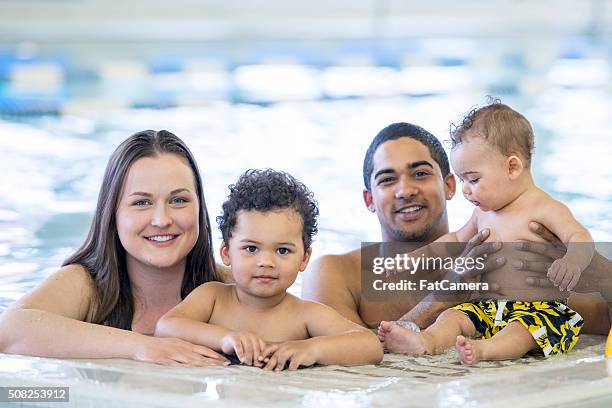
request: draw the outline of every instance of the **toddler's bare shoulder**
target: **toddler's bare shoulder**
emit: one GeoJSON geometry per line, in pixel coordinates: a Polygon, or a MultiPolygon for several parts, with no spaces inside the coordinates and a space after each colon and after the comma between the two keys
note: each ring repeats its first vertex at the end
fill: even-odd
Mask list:
{"type": "Polygon", "coordinates": [[[295,302],[294,307],[303,313],[310,313],[308,314],[317,313],[324,313],[329,311],[333,311],[334,309],[324,304],[315,301],[307,300],[295,297],[295,302]]]}

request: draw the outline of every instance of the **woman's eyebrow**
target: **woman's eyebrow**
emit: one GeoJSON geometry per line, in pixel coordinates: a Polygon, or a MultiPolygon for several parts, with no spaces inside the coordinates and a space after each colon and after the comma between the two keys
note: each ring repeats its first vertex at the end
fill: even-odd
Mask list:
{"type": "MultiPolygon", "coordinates": [[[[141,196],[150,197],[153,195],[152,194],[145,192],[134,192],[128,195],[130,196],[127,197],[136,196],[141,196]]],[[[187,188],[178,188],[180,189],[176,189],[170,192],[170,195],[179,194],[177,193],[184,192],[189,192],[191,191],[187,188]]]]}
{"type": "Polygon", "coordinates": [[[184,192],[189,192],[191,191],[187,188],[178,188],[180,189],[176,189],[170,192],[170,195],[179,194],[177,193],[184,192]]]}
{"type": "Polygon", "coordinates": [[[134,192],[128,195],[128,197],[139,195],[137,196],[143,196],[148,197],[153,196],[149,193],[143,192],[134,192]]]}

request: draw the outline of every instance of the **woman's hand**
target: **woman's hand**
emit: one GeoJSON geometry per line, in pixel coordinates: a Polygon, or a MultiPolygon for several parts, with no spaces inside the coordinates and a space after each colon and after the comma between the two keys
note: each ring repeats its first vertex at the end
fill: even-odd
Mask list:
{"type": "Polygon", "coordinates": [[[265,356],[262,353],[266,347],[266,342],[257,335],[250,332],[241,331],[243,332],[230,332],[223,337],[221,347],[223,352],[227,354],[235,354],[243,364],[252,365],[259,367],[263,365],[263,360],[265,356]]]}
{"type": "Polygon", "coordinates": [[[220,365],[225,366],[229,365],[229,361],[223,356],[207,347],[199,345],[195,345],[186,341],[174,338],[167,338],[151,337],[138,335],[143,337],[136,348],[132,357],[134,360],[172,366],[187,367],[195,367],[211,365],[220,365]]]}

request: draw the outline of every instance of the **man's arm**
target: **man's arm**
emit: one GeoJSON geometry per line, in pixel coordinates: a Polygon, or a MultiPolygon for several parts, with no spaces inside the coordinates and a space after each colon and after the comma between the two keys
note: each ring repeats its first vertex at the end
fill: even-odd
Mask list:
{"type": "MultiPolygon", "coordinates": [[[[582,331],[591,334],[605,334],[609,332],[612,319],[612,261],[595,251],[590,264],[583,272],[582,276],[574,290],[572,294],[569,299],[569,306],[580,313],[585,321],[582,331]],[[600,296],[593,296],[593,292],[599,292],[600,296]]],[[[546,256],[550,259],[542,262],[520,261],[515,267],[521,270],[533,272],[534,276],[526,277],[526,283],[533,287],[550,287],[554,284],[546,277],[546,273],[552,261],[564,256],[566,252],[566,247],[555,235],[539,223],[531,222],[528,228],[545,239],[547,243],[522,242],[517,244],[517,249],[546,256]]]]}
{"type": "Polygon", "coordinates": [[[360,277],[359,263],[355,264],[352,253],[342,255],[326,255],[319,258],[309,266],[302,283],[302,298],[322,303],[334,309],[344,317],[362,326],[368,327],[359,315],[359,292],[358,288],[361,284],[360,277]]]}

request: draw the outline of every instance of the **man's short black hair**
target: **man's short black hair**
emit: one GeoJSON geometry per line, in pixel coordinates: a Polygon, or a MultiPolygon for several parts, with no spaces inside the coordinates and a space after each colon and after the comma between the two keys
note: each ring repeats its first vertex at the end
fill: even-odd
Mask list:
{"type": "Polygon", "coordinates": [[[270,169],[250,169],[241,175],[236,183],[229,186],[230,194],[222,206],[222,214],[216,218],[224,240],[227,245],[236,225],[237,213],[241,210],[253,210],[262,212],[273,211],[281,209],[294,209],[303,219],[302,236],[305,250],[309,248],[318,229],[317,224],[317,219],[319,212],[317,203],[312,192],[303,184],[287,173],[270,169]]]}
{"type": "Polygon", "coordinates": [[[373,171],[373,156],[380,145],[390,140],[395,140],[403,137],[407,137],[418,141],[427,147],[432,157],[438,164],[442,172],[442,176],[446,177],[450,172],[448,157],[441,143],[435,136],[419,126],[403,122],[399,122],[390,125],[381,130],[373,140],[368,148],[364,159],[363,168],[363,177],[365,188],[371,190],[370,178],[373,171]]]}

